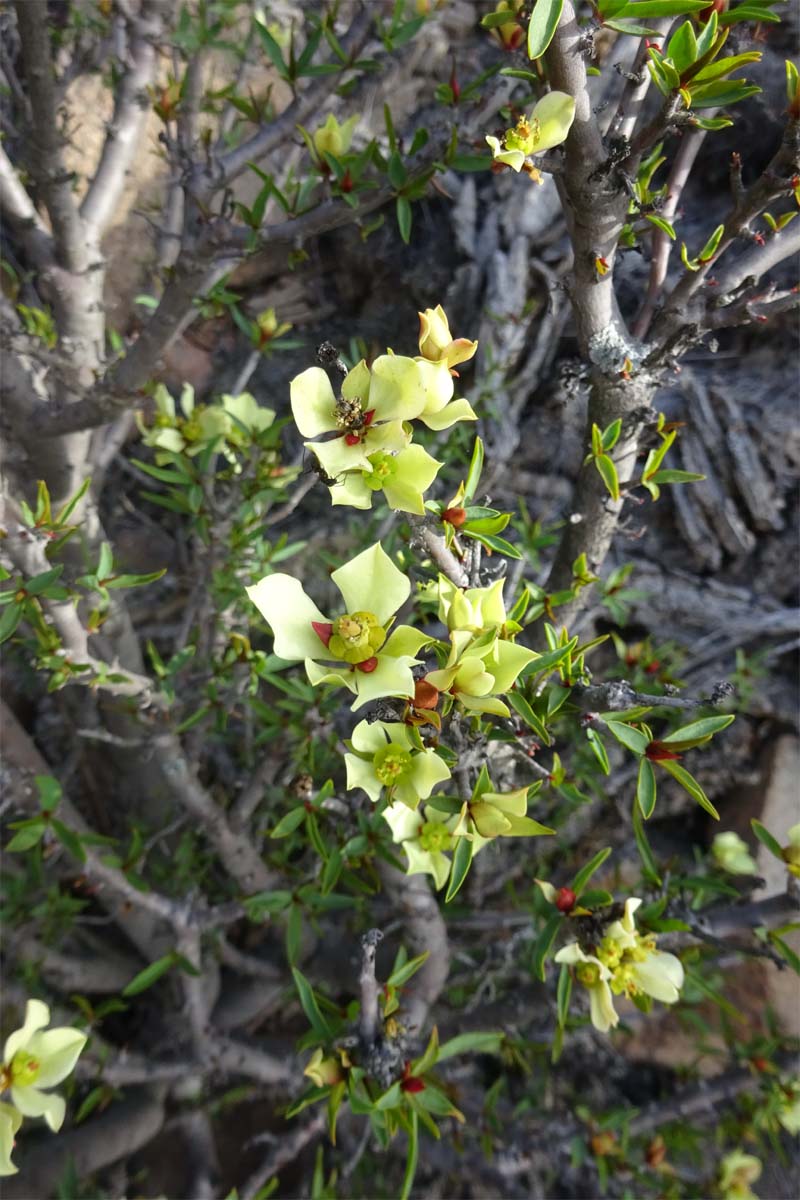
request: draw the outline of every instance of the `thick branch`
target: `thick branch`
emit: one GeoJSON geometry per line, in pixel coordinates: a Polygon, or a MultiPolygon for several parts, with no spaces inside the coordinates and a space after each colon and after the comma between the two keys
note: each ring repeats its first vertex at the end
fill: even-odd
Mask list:
{"type": "Polygon", "coordinates": [[[50,26],[46,0],[17,0],[15,4],[28,94],[32,110],[33,122],[28,145],[28,154],[31,172],[39,187],[52,224],[58,257],[65,268],[73,272],[84,272],[90,263],[84,228],[72,192],[72,180],[64,165],[62,154],[63,141],[59,129],[59,109],[50,44],[50,26]]]}
{"type": "Polygon", "coordinates": [[[101,156],[95,175],[83,201],[80,211],[89,237],[97,242],[113,216],[124,188],[129,170],[138,146],[150,106],[147,90],[154,76],[156,63],[155,44],[161,32],[164,0],[143,0],[141,13],[132,19],[131,64],[122,77],[116,93],[113,117],[108,126],[101,156]]]}
{"type": "Polygon", "coordinates": [[[426,877],[420,874],[408,876],[381,860],[379,867],[382,881],[392,904],[401,914],[407,938],[415,955],[428,951],[428,957],[420,970],[413,976],[404,995],[401,1015],[403,1022],[412,1032],[419,1033],[425,1024],[430,1008],[435,1004],[445,985],[449,973],[450,953],[446,925],[426,877]]]}
{"type": "Polygon", "coordinates": [[[16,231],[33,263],[40,267],[50,261],[52,253],[51,238],[22,183],[16,170],[6,153],[4,147],[0,143],[0,210],[16,231]]]}

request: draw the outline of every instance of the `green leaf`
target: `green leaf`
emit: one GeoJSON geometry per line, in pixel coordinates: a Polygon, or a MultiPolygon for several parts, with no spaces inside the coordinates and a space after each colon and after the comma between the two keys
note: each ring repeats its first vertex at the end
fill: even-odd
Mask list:
{"type": "Polygon", "coordinates": [[[406,197],[401,195],[396,198],[396,214],[398,227],[401,238],[405,244],[409,244],[413,219],[411,205],[409,201],[406,197]]]}
{"type": "Polygon", "coordinates": [[[516,21],[515,13],[511,10],[499,11],[492,12],[482,17],[480,24],[483,28],[491,29],[499,27],[503,25],[512,23],[516,21]]]}
{"type": "Polygon", "coordinates": [[[12,828],[18,825],[17,830],[4,848],[9,852],[19,853],[30,849],[40,841],[48,824],[41,818],[33,818],[26,821],[12,824],[12,828]]]}
{"type": "Polygon", "coordinates": [[[528,28],[527,48],[529,58],[535,60],[541,57],[548,48],[557,28],[563,6],[563,0],[535,0],[528,28]]]}
{"type": "Polygon", "coordinates": [[[283,57],[280,47],[260,19],[256,19],[256,29],[264,50],[281,77],[285,79],[289,79],[289,73],[287,65],[283,57]]]}
{"type": "Polygon", "coordinates": [[[785,861],[782,848],[775,838],[766,828],[761,822],[754,818],[751,821],[751,827],[755,835],[770,853],[781,862],[785,861]]]}
{"type": "Polygon", "coordinates": [[[645,214],[645,219],[667,235],[673,242],[676,238],[676,234],[672,224],[663,218],[654,214],[645,214]]]}
{"type": "Polygon", "coordinates": [[[384,1111],[398,1107],[403,1095],[399,1080],[390,1086],[375,1102],[373,1107],[375,1111],[384,1111]]]}
{"type": "Polygon", "coordinates": [[[81,862],[86,862],[86,853],[78,835],[57,819],[52,818],[50,822],[51,827],[57,838],[76,859],[81,862]]]}
{"type": "Polygon", "coordinates": [[[730,726],[735,719],[734,715],[721,716],[704,718],[676,730],[661,740],[663,744],[671,745],[677,743],[690,742],[697,744],[708,740],[715,734],[730,726]]]}
{"type": "Polygon", "coordinates": [[[657,886],[661,886],[661,880],[653,853],[644,830],[642,813],[637,798],[633,802],[632,820],[634,836],[644,872],[649,881],[657,886]]]}
{"type": "Polygon", "coordinates": [[[469,871],[473,850],[472,842],[465,838],[459,838],[454,852],[449,884],[444,902],[450,902],[456,895],[463,883],[469,871]]]}
{"type": "Polygon", "coordinates": [[[606,847],[593,856],[593,858],[575,875],[571,884],[571,888],[579,898],[593,874],[603,865],[612,852],[610,847],[606,847]]]}
{"type": "Polygon", "coordinates": [[[391,974],[387,981],[387,984],[398,987],[406,983],[422,966],[429,956],[429,950],[406,962],[391,974]]]}
{"type": "Polygon", "coordinates": [[[447,1059],[466,1053],[498,1053],[502,1044],[504,1035],[500,1032],[480,1031],[475,1031],[457,1035],[447,1041],[439,1047],[436,1059],[437,1064],[447,1059]]]}
{"type": "Polygon", "coordinates": [[[10,638],[16,630],[24,614],[25,608],[24,604],[15,602],[7,605],[0,617],[0,645],[10,638]]]}
{"type": "Polygon", "coordinates": [[[638,37],[651,37],[656,36],[658,31],[652,28],[644,26],[632,21],[625,19],[613,19],[603,22],[606,27],[621,33],[638,37]]]}
{"type": "Polygon", "coordinates": [[[567,964],[562,964],[557,985],[557,1010],[558,1024],[563,1028],[566,1024],[568,1016],[572,989],[572,975],[567,964]]]}
{"type": "Polygon", "coordinates": [[[175,953],[171,952],[150,964],[135,976],[131,981],[122,991],[121,995],[125,997],[133,996],[149,988],[171,969],[175,966],[175,953]]]}
{"type": "Polygon", "coordinates": [[[698,56],[697,41],[691,21],[687,20],[680,25],[669,41],[664,56],[672,62],[679,75],[695,62],[698,56]]]}
{"type": "Polygon", "coordinates": [[[642,756],[639,765],[636,794],[636,800],[642,815],[644,819],[649,819],[654,811],[656,800],[656,778],[652,765],[646,757],[642,756]]]}
{"type": "Polygon", "coordinates": [[[57,513],[54,518],[53,524],[57,527],[62,526],[72,513],[77,505],[89,489],[91,482],[91,477],[87,477],[74,494],[62,507],[57,513]]]}
{"type": "Polygon", "coordinates": [[[722,58],[707,65],[694,76],[692,82],[693,86],[700,83],[707,83],[719,78],[728,76],[735,70],[748,63],[760,61],[762,54],[756,50],[722,58]]]}
{"type": "MultiPolygon", "coordinates": [[[[656,19],[662,17],[686,15],[698,12],[708,7],[706,0],[633,0],[625,5],[623,11],[623,15],[643,19],[656,19]]],[[[621,15],[619,11],[614,14],[621,15]]]]}
{"type": "Polygon", "coordinates": [[[720,819],[719,814],[704,792],[702,788],[692,775],[676,762],[671,760],[659,760],[659,766],[666,770],[701,806],[706,811],[716,819],[720,819]]]}
{"type": "Polygon", "coordinates": [[[613,461],[608,455],[603,453],[594,457],[595,465],[609,493],[614,501],[619,501],[620,497],[619,483],[616,468],[613,461]]]}
{"type": "Polygon", "coordinates": [[[465,483],[464,499],[467,503],[474,498],[482,473],[484,462],[484,445],[481,438],[475,437],[470,464],[465,483]]]}
{"type": "Polygon", "coordinates": [[[781,938],[774,933],[770,935],[770,940],[795,973],[800,974],[800,958],[795,951],[781,938]]]}
{"type": "Polygon", "coordinates": [[[32,596],[37,596],[41,594],[54,582],[59,578],[63,571],[63,566],[59,565],[25,582],[25,591],[32,596]]]}
{"type": "Polygon", "coordinates": [[[302,822],[306,813],[305,807],[301,805],[290,810],[279,822],[269,836],[273,839],[277,839],[286,837],[296,830],[302,822]]]}
{"type": "Polygon", "coordinates": [[[648,481],[655,484],[674,484],[698,482],[702,481],[706,478],[704,475],[676,469],[664,469],[656,472],[650,475],[648,481]]]}
{"type": "Polygon", "coordinates": [[[724,225],[719,225],[712,234],[698,256],[699,261],[704,263],[710,260],[714,256],[722,238],[724,231],[724,225]]]}
{"type": "Polygon", "coordinates": [[[142,575],[124,574],[102,579],[102,585],[109,589],[117,589],[121,588],[143,586],[162,578],[166,573],[166,567],[159,570],[142,575]]]}
{"type": "Polygon", "coordinates": [[[325,1042],[329,1041],[333,1035],[333,1031],[321,1012],[311,985],[302,973],[296,968],[292,966],[292,973],[303,1010],[314,1032],[325,1042]]]}
{"type": "Polygon", "coordinates": [[[517,560],[522,558],[520,551],[514,546],[506,540],[498,536],[491,534],[478,532],[471,529],[468,530],[469,536],[478,541],[488,549],[509,558],[517,560]]]}
{"type": "Polygon", "coordinates": [[[641,732],[633,729],[628,725],[618,721],[609,719],[605,723],[607,728],[620,743],[637,755],[643,755],[649,743],[648,738],[641,732]]]}
{"type": "Polygon", "coordinates": [[[533,710],[526,698],[515,688],[506,693],[506,698],[511,706],[546,746],[552,745],[552,739],[543,723],[533,710]]]}
{"type": "Polygon", "coordinates": [[[756,85],[739,80],[722,80],[691,88],[691,100],[693,109],[699,109],[713,107],[728,107],[745,99],[752,95],[760,93],[762,89],[756,85]]]}
{"type": "Polygon", "coordinates": [[[586,734],[591,748],[603,772],[607,777],[610,773],[610,766],[607,753],[604,744],[595,730],[587,726],[586,734]]]}
{"type": "Polygon", "coordinates": [[[493,161],[492,155],[464,154],[454,155],[450,160],[449,165],[456,171],[472,173],[471,172],[487,171],[491,169],[493,161]]]}
{"type": "Polygon", "coordinates": [[[603,431],[601,439],[602,449],[609,452],[614,446],[618,440],[621,432],[622,424],[622,419],[618,418],[613,422],[603,431]]]}
{"type": "Polygon", "coordinates": [[[387,167],[387,174],[390,182],[395,189],[399,190],[403,188],[408,178],[407,172],[398,151],[394,151],[390,156],[387,167]]]}
{"type": "Polygon", "coordinates": [[[418,1163],[419,1146],[418,1135],[418,1114],[412,1107],[409,1117],[408,1143],[406,1163],[400,1196],[400,1200],[409,1200],[411,1193],[418,1163]]]}

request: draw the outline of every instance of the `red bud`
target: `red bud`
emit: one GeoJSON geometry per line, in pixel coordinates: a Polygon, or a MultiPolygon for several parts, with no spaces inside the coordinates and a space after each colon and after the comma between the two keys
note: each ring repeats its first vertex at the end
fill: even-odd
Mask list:
{"type": "Polygon", "coordinates": [[[431,709],[437,708],[439,697],[439,690],[433,685],[423,679],[415,682],[415,692],[413,704],[414,708],[431,709]]]}
{"type": "Polygon", "coordinates": [[[466,511],[463,507],[457,506],[445,509],[442,514],[442,521],[448,523],[457,528],[462,526],[465,522],[467,518],[466,511]]]}
{"type": "Polygon", "coordinates": [[[577,897],[574,891],[567,887],[561,887],[557,892],[554,903],[558,910],[563,913],[568,913],[574,908],[577,901],[577,897]]]}

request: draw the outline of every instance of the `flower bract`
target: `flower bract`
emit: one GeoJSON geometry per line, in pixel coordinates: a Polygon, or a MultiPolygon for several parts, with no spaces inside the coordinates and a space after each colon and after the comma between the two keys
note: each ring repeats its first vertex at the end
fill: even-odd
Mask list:
{"type": "Polygon", "coordinates": [[[87,1036],[77,1029],[69,1027],[60,1027],[45,1031],[50,1019],[49,1009],[42,1001],[28,1000],[24,1025],[9,1036],[5,1044],[3,1062],[3,1078],[8,1081],[12,1103],[22,1116],[42,1116],[53,1132],[60,1128],[65,1114],[65,1103],[62,1097],[45,1091],[59,1083],[69,1075],[87,1041],[87,1036]]]}
{"type": "Polygon", "coordinates": [[[419,662],[414,655],[432,638],[404,624],[389,631],[394,615],[410,594],[410,582],[377,543],[332,573],[331,579],[342,595],[346,611],[337,617],[326,617],[306,594],[297,579],[278,572],[245,589],[250,598],[273,629],[275,654],[286,660],[303,660],[311,684],[336,683],[356,694],[353,710],[378,697],[411,697],[414,693],[414,680],[411,668],[419,662]]]}
{"type": "Polygon", "coordinates": [[[506,640],[499,639],[494,630],[477,639],[468,631],[456,630],[451,635],[451,651],[445,667],[428,673],[425,679],[440,691],[451,692],[464,707],[474,711],[506,717],[510,714],[507,705],[496,698],[511,687],[522,670],[537,657],[535,652],[506,640]]]}
{"type": "Polygon", "coordinates": [[[328,153],[337,159],[349,151],[354,130],[360,118],[355,115],[340,123],[333,114],[329,114],[324,124],[317,129],[312,135],[312,141],[315,149],[321,158],[324,153],[328,153]]]}

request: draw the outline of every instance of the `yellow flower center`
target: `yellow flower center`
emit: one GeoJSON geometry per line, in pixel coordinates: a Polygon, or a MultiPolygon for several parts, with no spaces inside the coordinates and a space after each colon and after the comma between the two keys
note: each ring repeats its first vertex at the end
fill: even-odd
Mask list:
{"type": "Polygon", "coordinates": [[[397,468],[396,461],[393,456],[379,452],[369,456],[369,461],[372,466],[372,473],[363,475],[365,483],[373,491],[381,490],[390,479],[396,474],[397,468]]]}
{"type": "Polygon", "coordinates": [[[523,115],[519,119],[516,126],[512,129],[507,130],[504,136],[504,145],[506,150],[518,150],[527,155],[533,152],[540,139],[540,124],[537,118],[529,119],[523,115]]]}
{"type": "Polygon", "coordinates": [[[40,1063],[38,1059],[26,1051],[20,1050],[15,1055],[10,1065],[10,1073],[13,1086],[21,1087],[31,1086],[38,1077],[40,1070],[40,1063]]]}
{"type": "Polygon", "coordinates": [[[580,983],[589,988],[596,986],[600,979],[600,967],[595,963],[579,963],[576,968],[575,974],[580,983]]]}
{"type": "Polygon", "coordinates": [[[418,840],[423,850],[429,853],[443,852],[451,849],[453,842],[452,836],[441,822],[427,822],[419,829],[418,840]]]}
{"type": "Polygon", "coordinates": [[[373,766],[376,775],[382,785],[388,788],[393,786],[403,779],[408,773],[412,764],[412,757],[410,752],[394,744],[390,744],[378,751],[373,758],[373,766]]]}
{"type": "Polygon", "coordinates": [[[385,642],[386,633],[374,613],[364,611],[341,615],[332,623],[332,632],[328,647],[330,651],[335,657],[351,664],[357,664],[373,657],[385,642]]]}

